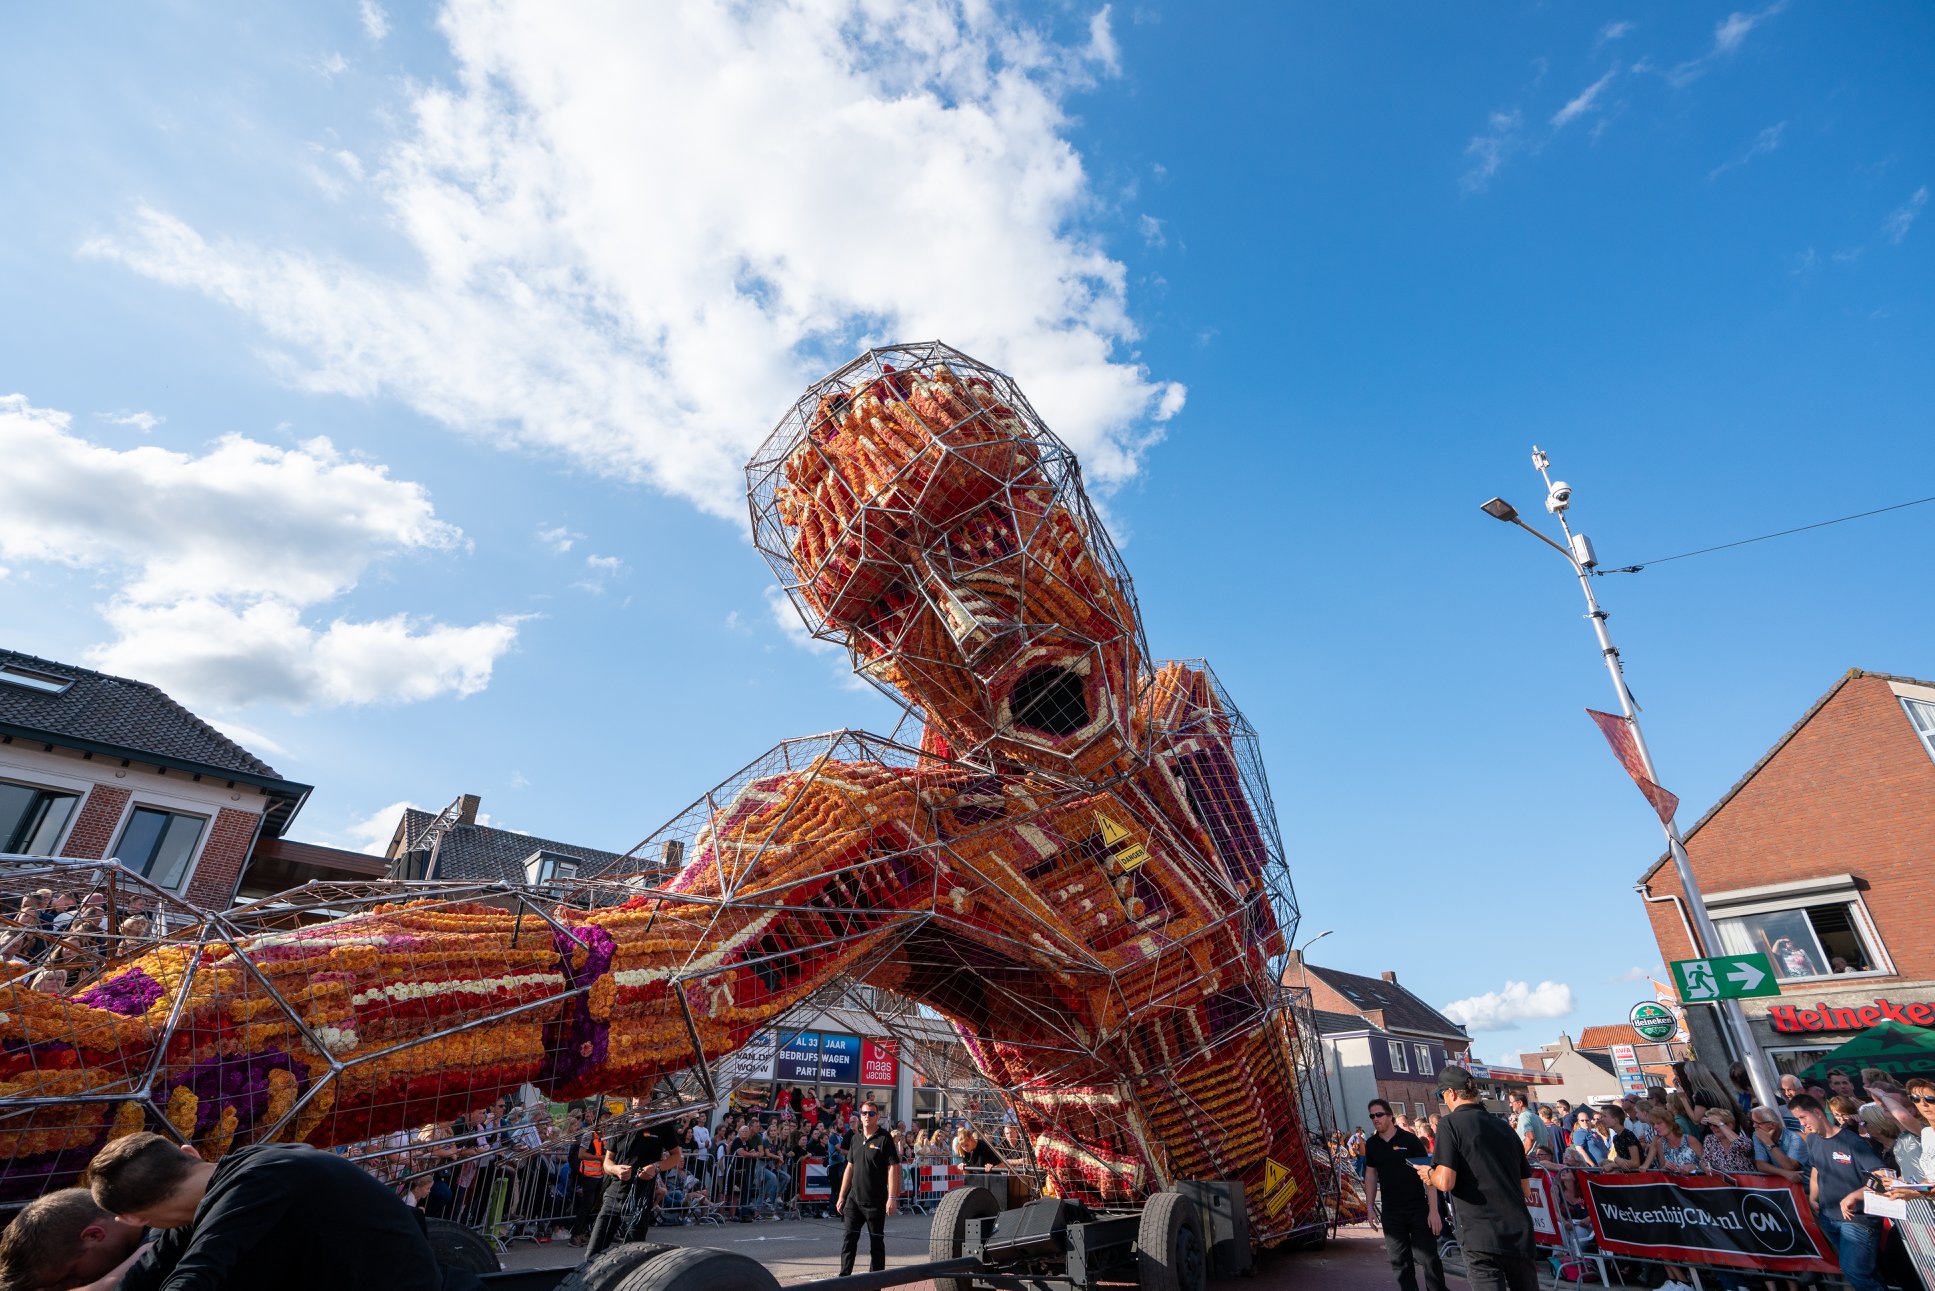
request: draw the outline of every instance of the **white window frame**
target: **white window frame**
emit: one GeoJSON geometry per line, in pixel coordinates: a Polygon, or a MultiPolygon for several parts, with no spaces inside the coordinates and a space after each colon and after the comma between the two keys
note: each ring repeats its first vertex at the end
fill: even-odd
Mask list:
{"type": "Polygon", "coordinates": [[[89,786],[75,787],[65,784],[52,784],[0,772],[0,781],[12,786],[41,793],[74,798],[73,806],[53,841],[52,850],[44,854],[48,859],[61,857],[67,840],[78,822],[89,792],[89,786]]]}
{"type": "Polygon", "coordinates": [[[1850,921],[1874,959],[1874,968],[1838,974],[1830,972],[1806,976],[1780,977],[1783,989],[1791,985],[1883,978],[1897,975],[1896,968],[1868,908],[1856,877],[1843,873],[1710,894],[1705,897],[1709,915],[1715,922],[1748,915],[1803,911],[1809,906],[1845,904],[1850,908],[1850,921]]]}
{"type": "Polygon", "coordinates": [[[1901,693],[1897,690],[1897,696],[1913,729],[1932,758],[1935,758],[1935,700],[1901,693]]]}
{"type": "Polygon", "coordinates": [[[1388,1050],[1391,1064],[1394,1072],[1400,1074],[1410,1074],[1407,1064],[1407,1056],[1405,1050],[1405,1042],[1394,1040],[1387,1040],[1388,1050]]]}
{"type": "Polygon", "coordinates": [[[1417,1074],[1428,1076],[1435,1074],[1430,1070],[1432,1065],[1429,1045],[1418,1043],[1413,1046],[1417,1074]]]}

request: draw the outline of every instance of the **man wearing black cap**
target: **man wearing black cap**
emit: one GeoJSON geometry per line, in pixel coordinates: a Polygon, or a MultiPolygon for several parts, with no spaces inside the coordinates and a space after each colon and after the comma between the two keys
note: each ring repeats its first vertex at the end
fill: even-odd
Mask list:
{"type": "Polygon", "coordinates": [[[1387,1254],[1401,1291],[1418,1291],[1417,1269],[1422,1268],[1427,1291],[1448,1291],[1436,1241],[1441,1228],[1436,1192],[1420,1184],[1412,1163],[1427,1158],[1426,1146],[1415,1134],[1396,1125],[1390,1103],[1382,1098],[1370,1099],[1367,1109],[1375,1131],[1365,1142],[1364,1192],[1367,1208],[1376,1204],[1381,1183],[1383,1192],[1382,1224],[1387,1254]]]}
{"type": "Polygon", "coordinates": [[[1436,1085],[1447,1110],[1440,1124],[1431,1167],[1417,1167],[1420,1180],[1452,1197],[1459,1244],[1466,1258],[1467,1280],[1475,1291],[1538,1291],[1535,1236],[1529,1209],[1531,1168],[1522,1145],[1508,1125],[1485,1110],[1469,1070],[1449,1065],[1441,1071],[1436,1085]]]}

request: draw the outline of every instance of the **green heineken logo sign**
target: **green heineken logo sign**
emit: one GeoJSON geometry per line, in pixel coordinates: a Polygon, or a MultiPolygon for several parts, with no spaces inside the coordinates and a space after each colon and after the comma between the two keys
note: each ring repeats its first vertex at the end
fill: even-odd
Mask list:
{"type": "Polygon", "coordinates": [[[1634,1006],[1629,1016],[1630,1024],[1639,1036],[1648,1041],[1658,1042],[1670,1040],[1678,1031],[1678,1022],[1672,1011],[1663,1005],[1651,1000],[1634,1006]]]}

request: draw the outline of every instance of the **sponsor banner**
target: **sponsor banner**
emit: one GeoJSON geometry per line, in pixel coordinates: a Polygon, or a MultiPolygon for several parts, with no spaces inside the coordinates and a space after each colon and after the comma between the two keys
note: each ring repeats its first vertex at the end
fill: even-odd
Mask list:
{"type": "Polygon", "coordinates": [[[891,1039],[863,1039],[861,1047],[859,1084],[867,1086],[892,1088],[898,1081],[897,1042],[891,1039]]]}
{"type": "Polygon", "coordinates": [[[814,1031],[801,1031],[785,1037],[779,1042],[776,1065],[777,1079],[781,1082],[800,1082],[817,1083],[820,1078],[821,1056],[821,1033],[814,1031]]]}
{"type": "Polygon", "coordinates": [[[1802,1188],[1776,1176],[1751,1175],[1720,1176],[1581,1172],[1579,1176],[1600,1249],[1609,1254],[1782,1273],[1838,1273],[1838,1265],[1802,1188]]]}
{"type": "Polygon", "coordinates": [[[1564,1241],[1559,1224],[1557,1199],[1561,1194],[1558,1178],[1554,1172],[1546,1170],[1535,1170],[1530,1183],[1532,1198],[1529,1208],[1537,1242],[1542,1245],[1563,1246],[1564,1241]]]}
{"type": "Polygon", "coordinates": [[[747,1081],[772,1080],[774,1073],[775,1054],[778,1046],[778,1036],[771,1029],[754,1034],[743,1047],[721,1060],[719,1071],[720,1085],[730,1088],[747,1081]]]}
{"type": "Polygon", "coordinates": [[[801,1159],[797,1184],[799,1199],[803,1202],[829,1202],[833,1199],[825,1159],[816,1157],[809,1157],[801,1159]]]}
{"type": "Polygon", "coordinates": [[[1769,1008],[1767,1016],[1774,1030],[1784,1033],[1857,1030],[1874,1026],[1884,1020],[1917,1027],[1935,1027],[1935,1006],[1928,1003],[1897,1003],[1885,998],[1877,998],[1873,1005],[1849,1007],[1821,1003],[1813,1010],[1790,1005],[1776,1005],[1769,1008]]]}
{"type": "Polygon", "coordinates": [[[823,1082],[850,1086],[858,1083],[861,1043],[860,1036],[834,1033],[822,1033],[820,1037],[819,1060],[819,1079],[823,1082]]]}
{"type": "Polygon", "coordinates": [[[1635,1046],[1627,1044],[1613,1046],[1611,1052],[1622,1094],[1640,1094],[1645,1092],[1645,1076],[1639,1063],[1635,1046]]]}

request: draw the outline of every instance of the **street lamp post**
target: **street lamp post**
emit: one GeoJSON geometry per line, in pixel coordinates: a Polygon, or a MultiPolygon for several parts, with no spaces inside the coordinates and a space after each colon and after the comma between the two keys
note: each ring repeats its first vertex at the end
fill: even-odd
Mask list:
{"type": "MultiPolygon", "coordinates": [[[[1598,603],[1591,581],[1597,558],[1586,535],[1572,532],[1565,515],[1571,503],[1572,487],[1551,477],[1549,458],[1535,445],[1531,459],[1547,485],[1546,509],[1555,516],[1567,541],[1563,547],[1524,522],[1510,504],[1496,497],[1482,504],[1482,509],[1499,521],[1514,524],[1560,554],[1574,570],[1588,606],[1588,615],[1624,716],[1628,719],[1634,743],[1648,779],[1657,785],[1661,782],[1640,725],[1637,708],[1623,675],[1623,665],[1606,626],[1608,616],[1598,603]]],[[[1661,823],[1690,913],[1695,955],[1705,958],[1720,953],[1720,939],[1710,917],[1674,816],[1661,823]]],[[[1777,1087],[1770,1067],[1737,999],[1726,999],[1716,1005],[1724,1030],[1729,1030],[1747,1068],[1757,1097],[1764,1106],[1777,1106],[1777,1087]]]]}

